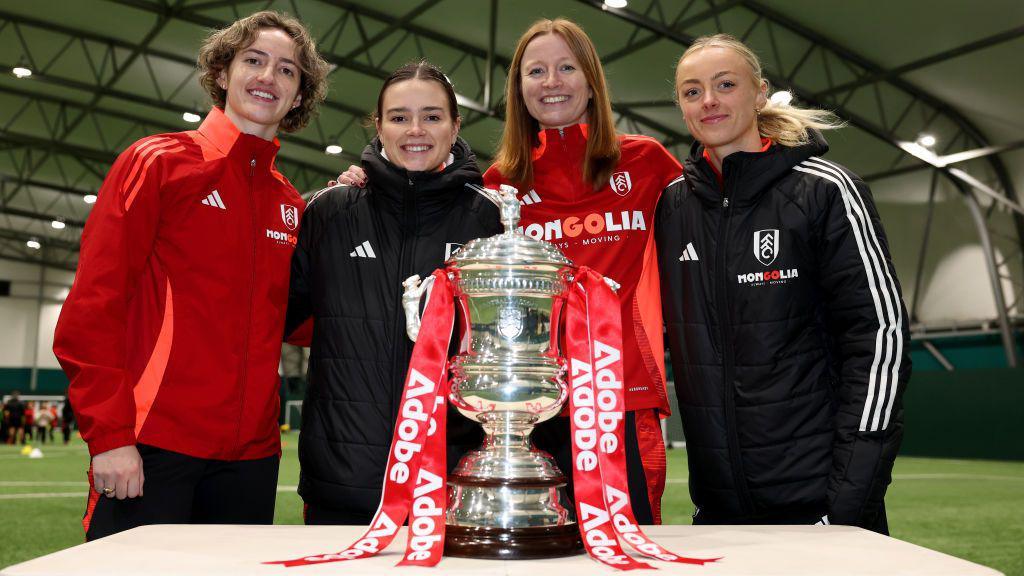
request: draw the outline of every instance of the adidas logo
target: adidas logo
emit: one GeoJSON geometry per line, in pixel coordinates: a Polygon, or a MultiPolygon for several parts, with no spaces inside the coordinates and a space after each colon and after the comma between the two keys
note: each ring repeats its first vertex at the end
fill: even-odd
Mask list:
{"type": "Polygon", "coordinates": [[[542,200],[535,190],[530,190],[529,192],[523,195],[520,199],[520,205],[529,205],[543,202],[542,200]]]}
{"type": "Polygon", "coordinates": [[[350,257],[372,258],[376,258],[376,256],[369,242],[370,241],[364,241],[361,245],[356,246],[355,250],[350,253],[350,257]]]}
{"type": "Polygon", "coordinates": [[[227,210],[218,192],[215,188],[206,198],[202,200],[202,204],[225,210],[227,210]]]}
{"type": "Polygon", "coordinates": [[[686,246],[679,260],[680,261],[698,261],[699,259],[692,243],[693,242],[689,242],[686,246]]]}

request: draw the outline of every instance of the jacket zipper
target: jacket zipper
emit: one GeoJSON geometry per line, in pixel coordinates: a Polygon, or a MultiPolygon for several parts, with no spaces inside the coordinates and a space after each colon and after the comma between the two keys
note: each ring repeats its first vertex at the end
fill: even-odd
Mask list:
{"type": "Polygon", "coordinates": [[[731,220],[730,200],[723,181],[722,221],[719,227],[718,245],[719,249],[718,267],[719,291],[718,304],[719,326],[719,337],[722,343],[723,365],[723,398],[725,413],[726,428],[733,479],[745,516],[753,515],[753,505],[746,483],[741,458],[735,412],[735,391],[732,386],[734,354],[730,324],[728,297],[727,239],[731,220]]]}
{"type": "MultiPolygon", "coordinates": [[[[570,154],[565,140],[565,128],[557,128],[561,151],[562,161],[564,162],[565,158],[570,154]]],[[[583,195],[574,182],[571,199],[574,204],[580,201],[583,195]]]]}
{"type": "MultiPolygon", "coordinates": [[[[415,246],[415,185],[412,179],[407,179],[408,186],[407,193],[402,199],[402,219],[399,227],[400,239],[400,258],[398,268],[399,276],[398,283],[403,281],[415,272],[410,264],[413,260],[412,256],[415,246]]],[[[407,349],[404,312],[401,306],[396,306],[393,323],[394,329],[393,333],[397,335],[398,340],[393,347],[391,366],[396,367],[401,365],[401,360],[407,349]]],[[[398,405],[404,384],[404,376],[397,390],[392,390],[390,411],[392,418],[392,426],[397,420],[397,413],[398,405]]]]}
{"type": "Polygon", "coordinates": [[[256,244],[257,232],[254,196],[254,182],[256,162],[255,157],[251,159],[248,183],[248,193],[250,224],[250,232],[249,237],[251,244],[250,275],[249,292],[242,361],[241,378],[241,388],[238,418],[236,430],[235,452],[237,457],[241,456],[241,448],[239,441],[244,412],[245,400],[245,394],[248,387],[247,382],[248,354],[250,346],[250,338],[252,319],[252,306],[254,299],[256,268],[256,244]]]}

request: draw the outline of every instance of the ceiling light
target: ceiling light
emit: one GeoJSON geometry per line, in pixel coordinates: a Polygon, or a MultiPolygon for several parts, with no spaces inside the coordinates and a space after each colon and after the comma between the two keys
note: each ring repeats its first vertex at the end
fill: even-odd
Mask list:
{"type": "Polygon", "coordinates": [[[182,115],[183,120],[190,123],[196,123],[201,120],[201,116],[192,112],[184,112],[182,115]]]}
{"type": "Polygon", "coordinates": [[[342,153],[343,149],[341,146],[332,144],[333,145],[328,145],[325,149],[325,153],[329,155],[337,155],[342,153]]]}
{"type": "Polygon", "coordinates": [[[37,250],[41,248],[41,246],[40,242],[35,239],[31,239],[26,242],[26,246],[32,249],[37,250]]]}
{"type": "Polygon", "coordinates": [[[56,219],[51,222],[52,229],[53,228],[59,230],[63,229],[67,226],[66,225],[62,220],[56,219]]]}
{"type": "Polygon", "coordinates": [[[770,103],[777,105],[785,106],[790,104],[793,98],[792,92],[787,91],[779,91],[772,94],[770,98],[770,103]]]}
{"type": "Polygon", "coordinates": [[[627,7],[628,1],[626,0],[604,0],[604,7],[611,8],[615,8],[619,9],[627,7]]]}
{"type": "Polygon", "coordinates": [[[937,140],[935,136],[928,134],[922,134],[918,137],[917,142],[918,144],[926,148],[931,148],[936,144],[937,140]]]}
{"type": "Polygon", "coordinates": [[[88,194],[83,197],[83,201],[87,204],[92,204],[96,202],[97,198],[97,196],[92,194],[88,194]]]}
{"type": "Polygon", "coordinates": [[[945,163],[942,158],[938,157],[933,151],[923,146],[917,142],[897,142],[898,146],[906,152],[921,160],[922,160],[933,166],[940,168],[944,167],[945,163]]]}
{"type": "Polygon", "coordinates": [[[12,69],[12,73],[18,78],[24,78],[28,77],[32,75],[32,70],[28,68],[19,66],[12,69]]]}

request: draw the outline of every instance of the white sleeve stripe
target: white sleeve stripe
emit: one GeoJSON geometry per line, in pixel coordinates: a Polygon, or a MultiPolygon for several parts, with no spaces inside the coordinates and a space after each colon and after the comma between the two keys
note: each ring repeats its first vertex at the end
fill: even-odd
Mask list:
{"type": "MultiPolygon", "coordinates": [[[[868,390],[860,425],[860,431],[867,431],[869,418],[874,411],[875,417],[872,422],[871,430],[877,430],[879,417],[885,399],[886,391],[894,386],[887,386],[887,368],[893,354],[892,345],[893,325],[896,321],[893,317],[895,290],[889,291],[890,286],[884,285],[883,275],[880,269],[883,265],[879,256],[874,250],[877,246],[876,238],[873,246],[865,243],[865,237],[874,234],[873,228],[864,222],[870,220],[856,200],[846,183],[837,176],[832,168],[806,162],[801,166],[795,166],[795,170],[816,175],[836,184],[844,203],[848,219],[851,225],[868,281],[879,326],[876,334],[874,355],[868,381],[868,390]],[[876,384],[879,377],[883,378],[877,398],[878,406],[871,410],[876,401],[876,384]],[[879,295],[880,288],[885,299],[883,312],[883,304],[879,295]],[[884,321],[883,315],[888,316],[889,322],[884,321]],[[885,337],[885,345],[883,349],[883,333],[885,337]],[[883,365],[879,371],[879,362],[883,365]]],[[[902,348],[901,336],[896,348],[902,348]]]]}
{"type": "MultiPolygon", "coordinates": [[[[883,271],[886,283],[882,288],[886,290],[892,304],[889,317],[890,323],[887,330],[887,343],[891,336],[895,341],[895,345],[889,352],[893,354],[890,366],[888,395],[877,408],[872,425],[872,430],[887,429],[895,399],[904,349],[902,326],[903,317],[901,300],[890,270],[884,259],[884,253],[863,199],[849,175],[838,166],[821,158],[811,158],[819,165],[830,167],[846,181],[853,196],[858,202],[863,213],[864,220],[870,233],[870,238],[878,258],[878,267],[883,271]],[[879,429],[879,422],[883,405],[885,415],[879,429]]],[[[885,394],[884,388],[881,394],[885,394]]]]}
{"type": "Polygon", "coordinates": [[[670,182],[665,188],[671,187],[677,183],[681,182],[685,180],[685,175],[681,175],[675,179],[670,182]]]}
{"type": "Polygon", "coordinates": [[[839,190],[846,210],[847,218],[850,222],[866,274],[875,309],[879,327],[876,333],[875,347],[871,369],[869,374],[868,389],[859,427],[859,431],[865,431],[871,410],[872,406],[875,402],[875,395],[878,365],[882,354],[882,340],[884,329],[883,312],[874,278],[876,272],[873,263],[869,264],[869,257],[866,252],[861,229],[856,220],[851,205],[851,199],[845,185],[837,178],[829,174],[807,168],[805,163],[800,166],[793,167],[795,170],[816,175],[834,183],[839,190]]]}

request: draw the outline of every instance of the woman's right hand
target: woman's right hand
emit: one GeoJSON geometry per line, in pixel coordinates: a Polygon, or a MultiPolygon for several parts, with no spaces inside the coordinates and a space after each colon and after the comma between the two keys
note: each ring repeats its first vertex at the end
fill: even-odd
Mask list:
{"type": "MultiPolygon", "coordinates": [[[[361,188],[365,188],[367,181],[366,173],[361,166],[354,165],[350,165],[346,171],[338,176],[336,183],[337,184],[348,186],[355,186],[361,188]]],[[[329,183],[329,185],[334,185],[334,183],[329,183]]]]}

